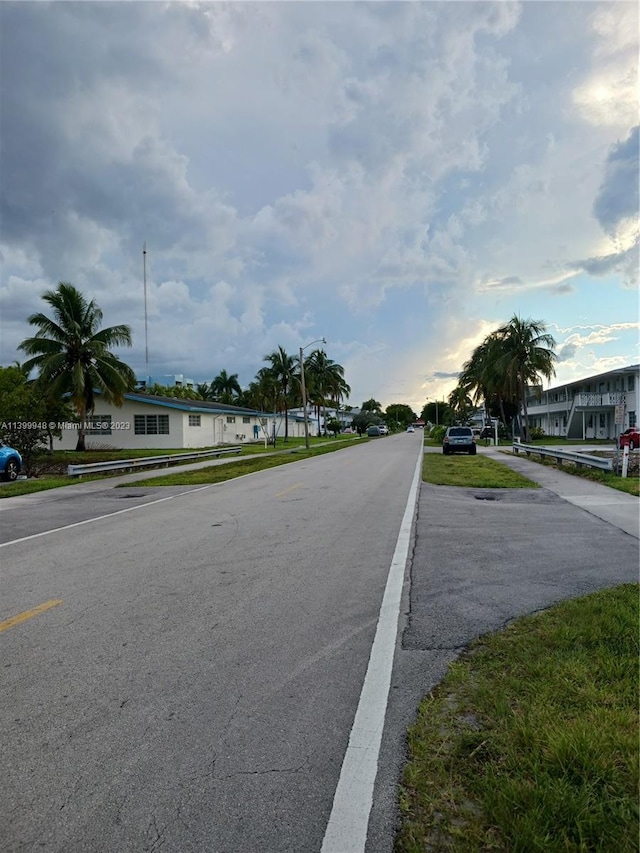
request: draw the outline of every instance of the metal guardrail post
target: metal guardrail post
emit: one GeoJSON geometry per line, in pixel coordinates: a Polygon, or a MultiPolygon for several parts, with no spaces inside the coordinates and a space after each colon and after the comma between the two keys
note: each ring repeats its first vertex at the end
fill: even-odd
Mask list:
{"type": "Polygon", "coordinates": [[[538,455],[543,459],[547,457],[554,458],[560,468],[562,465],[563,461],[570,461],[575,463],[577,467],[583,467],[585,466],[607,471],[612,471],[613,467],[612,460],[588,455],[571,451],[554,449],[547,447],[537,447],[513,442],[512,449],[515,455],[524,450],[528,457],[533,453],[538,455]]]}

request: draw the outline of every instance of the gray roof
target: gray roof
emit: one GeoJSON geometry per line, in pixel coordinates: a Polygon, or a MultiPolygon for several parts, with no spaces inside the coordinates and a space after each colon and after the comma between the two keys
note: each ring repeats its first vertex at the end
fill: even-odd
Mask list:
{"type": "Polygon", "coordinates": [[[546,390],[547,392],[556,391],[572,386],[585,384],[609,378],[623,374],[638,373],[640,369],[640,364],[634,364],[621,367],[603,373],[587,376],[557,385],[551,386],[546,390]]]}
{"type": "Polygon", "coordinates": [[[202,400],[187,399],[137,392],[131,392],[124,395],[127,400],[175,409],[192,413],[228,414],[249,415],[261,417],[273,417],[273,414],[238,406],[202,400]]]}

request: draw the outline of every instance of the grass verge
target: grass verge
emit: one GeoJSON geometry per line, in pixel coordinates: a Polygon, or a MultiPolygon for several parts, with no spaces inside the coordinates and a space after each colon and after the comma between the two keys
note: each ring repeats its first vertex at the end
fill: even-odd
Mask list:
{"type": "Polygon", "coordinates": [[[525,458],[529,461],[554,468],[565,473],[580,477],[638,497],[640,493],[640,479],[637,470],[624,478],[615,473],[583,467],[578,468],[574,463],[564,461],[560,466],[552,459],[532,455],[525,458]]]}
{"type": "Polygon", "coordinates": [[[121,485],[128,487],[142,485],[146,487],[153,486],[173,486],[213,484],[222,482],[244,475],[336,451],[352,445],[354,441],[350,439],[345,441],[338,441],[320,445],[307,451],[303,448],[294,449],[289,452],[271,456],[256,456],[233,462],[229,462],[222,465],[214,465],[191,471],[178,471],[151,479],[130,482],[121,485]]]}
{"type": "Polygon", "coordinates": [[[537,484],[518,473],[488,457],[477,455],[447,455],[435,453],[426,453],[423,462],[423,480],[434,485],[442,485],[484,488],[540,488],[537,484]]]}
{"type": "MultiPolygon", "coordinates": [[[[113,450],[96,448],[85,452],[65,451],[55,451],[47,456],[39,476],[0,485],[0,499],[24,495],[101,479],[106,479],[128,473],[126,470],[88,475],[83,475],[82,479],[70,478],[65,473],[67,464],[88,464],[101,461],[114,461],[128,459],[146,458],[159,455],[189,453],[187,449],[155,449],[113,450]]],[[[241,455],[235,458],[260,456],[265,453],[282,453],[304,447],[304,438],[290,438],[287,444],[279,440],[275,451],[271,444],[265,449],[264,444],[243,446],[241,455]]],[[[340,449],[334,443],[343,447],[354,441],[354,436],[347,439],[310,438],[311,448],[325,446],[330,442],[332,449],[340,449]]],[[[358,440],[356,436],[355,443],[369,441],[365,437],[358,440]]]]}
{"type": "Polygon", "coordinates": [[[447,677],[422,702],[416,722],[408,732],[409,756],[399,793],[402,820],[395,847],[396,853],[503,851],[521,853],[636,852],[639,832],[638,799],[638,585],[625,585],[561,604],[549,610],[517,621],[502,632],[479,639],[459,661],[451,665],[447,677]]]}

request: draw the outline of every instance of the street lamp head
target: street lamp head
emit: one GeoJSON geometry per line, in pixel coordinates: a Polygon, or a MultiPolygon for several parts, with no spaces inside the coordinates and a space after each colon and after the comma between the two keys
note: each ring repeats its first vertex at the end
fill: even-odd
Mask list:
{"type": "Polygon", "coordinates": [[[317,339],[311,342],[304,346],[300,347],[301,352],[305,350],[309,347],[316,343],[321,343],[326,345],[326,340],[324,337],[320,339],[317,339]]]}

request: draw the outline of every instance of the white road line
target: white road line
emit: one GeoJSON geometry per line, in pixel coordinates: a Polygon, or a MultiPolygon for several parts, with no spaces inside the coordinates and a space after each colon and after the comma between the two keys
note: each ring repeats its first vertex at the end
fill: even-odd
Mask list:
{"type": "Polygon", "coordinates": [[[137,510],[176,498],[210,488],[212,484],[206,485],[183,492],[161,498],[131,507],[126,508],[59,527],[50,529],[34,534],[13,540],[4,543],[0,543],[0,548],[28,541],[54,533],[70,529],[115,516],[137,510]]]}
{"type": "Polygon", "coordinates": [[[385,718],[393,663],[405,569],[410,543],[412,525],[424,452],[421,446],[409,495],[388,576],[366,674],[333,802],[332,809],[320,853],[363,853],[366,844],[368,823],[371,809],[381,741],[385,718]]]}

